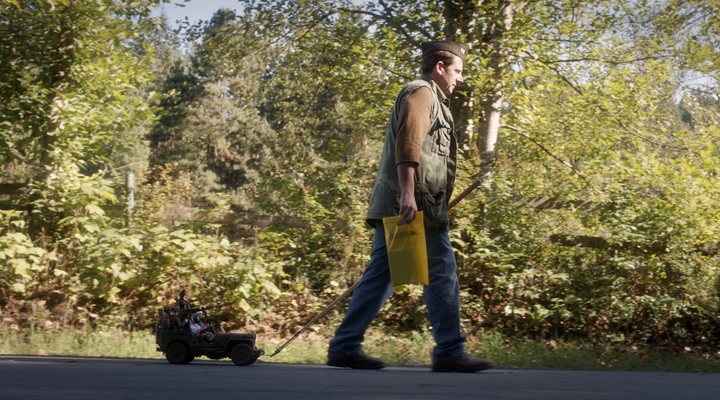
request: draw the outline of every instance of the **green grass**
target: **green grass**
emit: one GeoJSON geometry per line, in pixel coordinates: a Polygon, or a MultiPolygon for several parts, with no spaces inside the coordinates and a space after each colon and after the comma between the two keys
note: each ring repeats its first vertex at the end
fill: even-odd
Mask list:
{"type": "Polygon", "coordinates": [[[87,330],[28,329],[23,331],[11,329],[0,330],[0,354],[97,356],[131,358],[161,358],[162,354],[155,351],[154,334],[142,331],[132,333],[119,329],[87,330]]]}
{"type": "Polygon", "coordinates": [[[540,341],[525,339],[507,339],[496,333],[487,333],[481,337],[469,339],[468,352],[481,354],[490,359],[496,364],[508,367],[593,370],[640,370],[647,371],[720,372],[720,351],[713,354],[678,353],[652,349],[632,349],[616,345],[593,345],[585,343],[550,341],[540,341]]]}
{"type": "MultiPolygon", "coordinates": [[[[429,352],[432,348],[432,337],[426,332],[414,332],[404,336],[396,336],[384,334],[371,328],[367,333],[363,348],[366,353],[382,358],[386,363],[397,365],[427,365],[431,362],[429,352]]],[[[263,361],[299,363],[324,364],[326,361],[327,349],[329,337],[321,333],[314,332],[297,339],[276,356],[272,358],[264,358],[263,361]]],[[[258,338],[258,346],[263,347],[268,355],[273,353],[275,349],[284,343],[288,339],[268,339],[258,338]]]]}
{"type": "MultiPolygon", "coordinates": [[[[640,370],[651,371],[720,372],[720,354],[670,353],[657,350],[632,350],[619,347],[604,346],[600,347],[582,343],[528,340],[508,338],[496,333],[486,333],[469,339],[467,344],[468,352],[490,359],[497,366],[504,367],[603,370],[640,370]]],[[[23,331],[5,329],[0,331],[0,354],[97,356],[113,357],[162,358],[162,354],[155,350],[154,335],[150,332],[130,332],[119,329],[84,330],[29,329],[23,331]]],[[[369,354],[381,358],[391,365],[429,365],[433,341],[428,331],[411,332],[404,335],[391,335],[383,333],[380,329],[369,329],[363,349],[369,354]]],[[[267,355],[260,360],[267,362],[277,362],[323,364],[326,359],[328,335],[323,329],[298,338],[274,358],[267,357],[279,346],[285,342],[286,338],[258,338],[258,346],[265,349],[267,355]]]]}

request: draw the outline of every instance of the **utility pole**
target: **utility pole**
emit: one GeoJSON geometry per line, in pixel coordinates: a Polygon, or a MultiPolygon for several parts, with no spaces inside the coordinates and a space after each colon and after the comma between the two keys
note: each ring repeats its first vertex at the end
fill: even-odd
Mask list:
{"type": "Polygon", "coordinates": [[[133,172],[129,172],[126,179],[127,197],[126,223],[126,224],[129,229],[132,225],[134,206],[135,208],[135,197],[134,199],[136,185],[134,173],[133,172]]]}

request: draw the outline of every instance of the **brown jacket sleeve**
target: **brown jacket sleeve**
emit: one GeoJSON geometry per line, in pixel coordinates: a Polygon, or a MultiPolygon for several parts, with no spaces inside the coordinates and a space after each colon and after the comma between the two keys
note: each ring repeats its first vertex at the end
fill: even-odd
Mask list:
{"type": "Polygon", "coordinates": [[[398,120],[398,128],[396,140],[396,165],[404,163],[412,163],[416,166],[419,164],[422,146],[429,129],[431,121],[431,115],[432,93],[430,89],[426,87],[421,87],[408,96],[401,104],[398,120]]]}

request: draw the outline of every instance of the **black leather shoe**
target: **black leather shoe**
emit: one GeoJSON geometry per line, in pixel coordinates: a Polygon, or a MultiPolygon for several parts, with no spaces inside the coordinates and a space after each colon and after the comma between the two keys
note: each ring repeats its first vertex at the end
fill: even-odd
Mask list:
{"type": "Polygon", "coordinates": [[[493,368],[488,360],[472,357],[466,354],[460,356],[450,357],[434,357],[433,360],[432,371],[435,372],[468,372],[466,373],[481,371],[493,368]]]}
{"type": "Polygon", "coordinates": [[[361,352],[356,354],[345,356],[329,355],[327,363],[328,366],[349,368],[356,369],[365,369],[374,370],[381,369],[386,367],[385,363],[381,360],[377,358],[371,357],[361,352]]]}

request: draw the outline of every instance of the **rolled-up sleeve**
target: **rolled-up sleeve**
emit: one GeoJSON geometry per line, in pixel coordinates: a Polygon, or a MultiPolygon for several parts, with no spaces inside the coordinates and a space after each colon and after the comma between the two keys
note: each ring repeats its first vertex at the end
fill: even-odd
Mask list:
{"type": "Polygon", "coordinates": [[[416,166],[419,165],[422,148],[423,143],[430,127],[431,117],[432,91],[428,88],[422,87],[413,92],[401,103],[398,119],[398,129],[396,139],[396,165],[404,163],[411,163],[416,166]]]}

